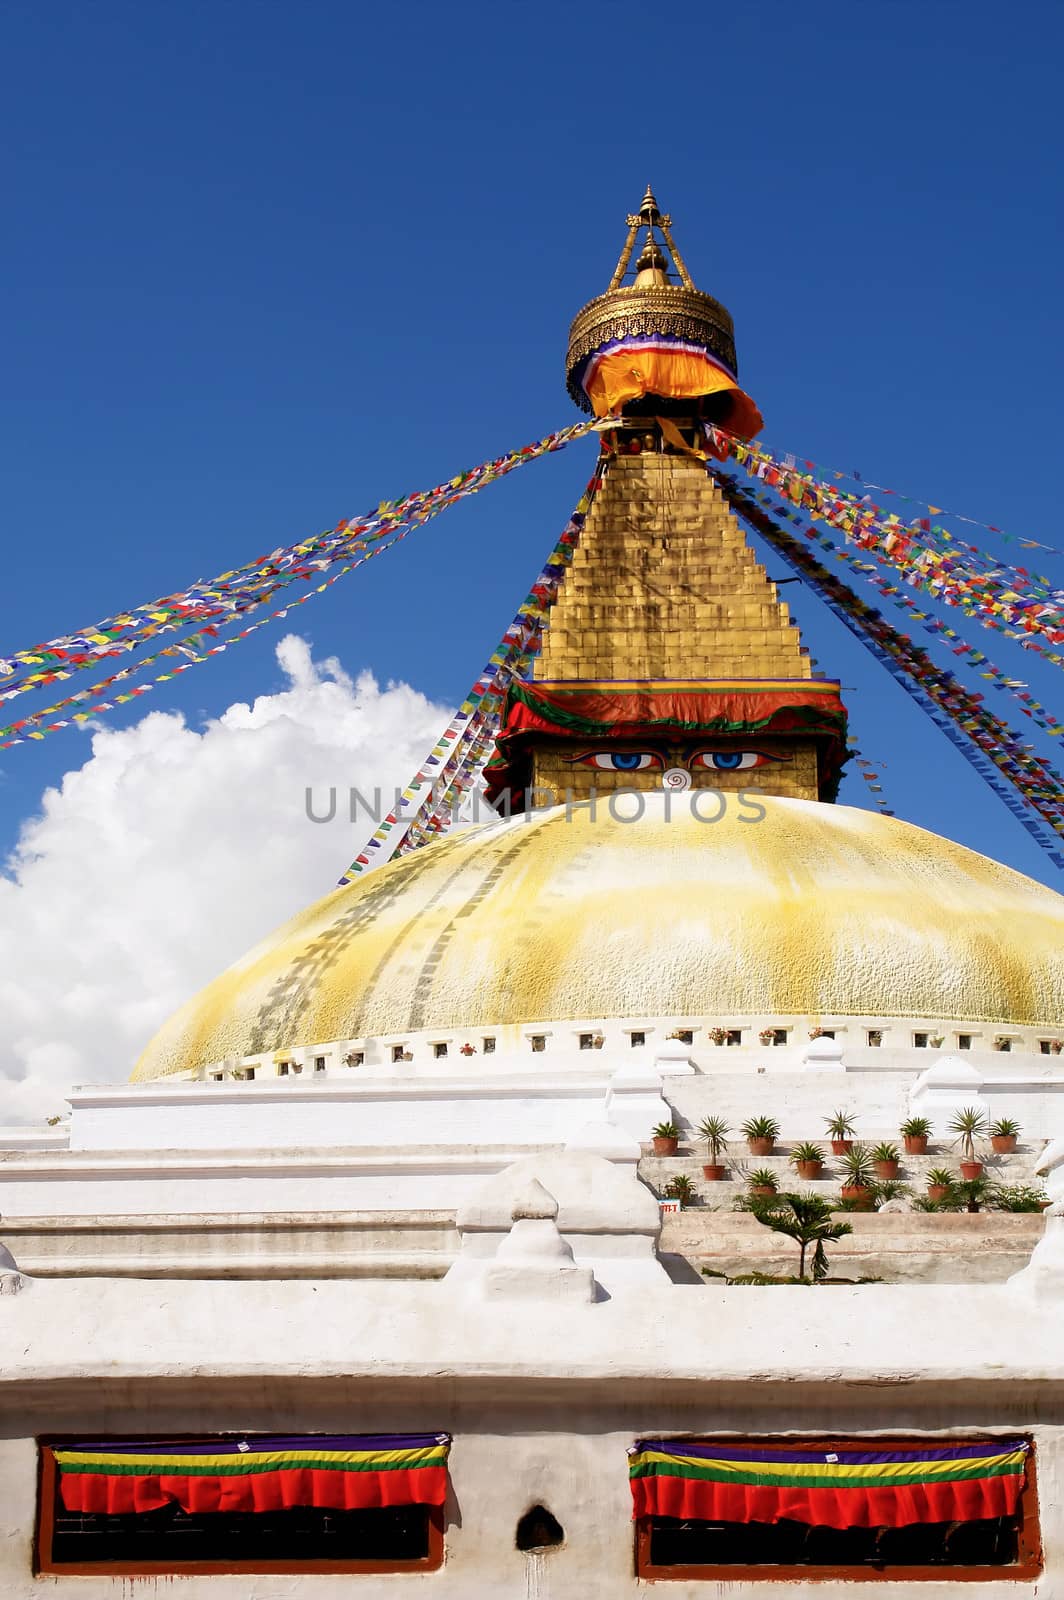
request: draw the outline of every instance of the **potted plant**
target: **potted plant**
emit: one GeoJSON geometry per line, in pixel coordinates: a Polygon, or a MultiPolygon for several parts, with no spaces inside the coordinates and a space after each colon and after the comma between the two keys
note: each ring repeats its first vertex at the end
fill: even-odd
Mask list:
{"type": "Polygon", "coordinates": [[[1050,1040],[1050,1052],[1055,1055],[1060,1055],[1064,1046],[1064,1041],[1057,1039],[1050,1040]]]}
{"type": "Polygon", "coordinates": [[[800,1177],[805,1180],[814,1180],[820,1177],[823,1167],[823,1148],[813,1141],[804,1141],[795,1145],[791,1153],[790,1160],[800,1177]]]}
{"type": "Polygon", "coordinates": [[[993,1150],[1000,1154],[1010,1154],[1015,1152],[1021,1128],[1017,1121],[1007,1118],[999,1118],[990,1125],[990,1137],[993,1150]]]}
{"type": "Polygon", "coordinates": [[[988,1126],[985,1114],[978,1106],[969,1106],[958,1111],[949,1125],[949,1130],[958,1136],[956,1143],[961,1149],[961,1173],[963,1180],[972,1181],[982,1176],[983,1166],[975,1151],[975,1139],[988,1136],[988,1126]]]}
{"type": "Polygon", "coordinates": [[[816,1026],[808,1030],[808,1038],[812,1041],[823,1036],[825,1031],[822,1026],[816,1026]]]}
{"type": "Polygon", "coordinates": [[[592,1039],[592,1048],[597,1049],[603,1048],[604,1042],[604,1036],[600,1033],[596,1033],[592,1039]]]}
{"type": "Polygon", "coordinates": [[[871,1210],[873,1203],[873,1168],[867,1151],[860,1145],[855,1145],[842,1155],[843,1181],[841,1187],[842,1199],[853,1202],[857,1210],[871,1210]]]}
{"type": "Polygon", "coordinates": [[[902,1124],[899,1130],[903,1138],[906,1153],[912,1155],[922,1155],[926,1153],[928,1141],[933,1128],[928,1118],[917,1116],[907,1118],[902,1124]]]}
{"type": "Polygon", "coordinates": [[[720,1046],[725,1043],[727,1036],[727,1029],[718,1025],[709,1030],[709,1036],[714,1044],[720,1046]]]}
{"type": "Polygon", "coordinates": [[[463,1056],[468,1057],[476,1053],[475,1047],[469,1042],[467,1041],[460,1046],[460,1052],[463,1056]]]}
{"type": "Polygon", "coordinates": [[[837,1110],[825,1122],[831,1145],[833,1155],[845,1155],[852,1150],[855,1131],[855,1121],[851,1115],[842,1110],[837,1110]]]}
{"type": "Polygon", "coordinates": [[[989,1181],[985,1176],[978,1176],[972,1179],[964,1180],[954,1186],[953,1197],[963,1204],[965,1210],[970,1213],[978,1213],[986,1199],[989,1181]]]}
{"type": "Polygon", "coordinates": [[[775,1030],[769,1026],[760,1030],[758,1034],[759,1042],[764,1048],[772,1044],[775,1030]]]}
{"type": "Polygon", "coordinates": [[[771,1155],[780,1132],[780,1125],[775,1119],[764,1115],[750,1118],[742,1124],[740,1131],[746,1140],[751,1154],[760,1156],[771,1155]]]}
{"type": "Polygon", "coordinates": [[[955,1181],[954,1175],[949,1168],[933,1168],[927,1174],[927,1199],[938,1203],[950,1197],[955,1181]]]}
{"type": "Polygon", "coordinates": [[[703,1167],[703,1176],[709,1181],[721,1181],[724,1177],[726,1168],[719,1158],[725,1150],[730,1129],[722,1117],[708,1116],[702,1122],[699,1129],[700,1136],[706,1141],[709,1160],[703,1167]]]}
{"type": "Polygon", "coordinates": [[[679,1174],[671,1179],[665,1191],[665,1196],[679,1201],[681,1211],[694,1202],[696,1197],[693,1183],[690,1177],[683,1174],[679,1174]]]}
{"type": "Polygon", "coordinates": [[[675,1154],[678,1146],[679,1130],[676,1124],[670,1121],[659,1123],[652,1131],[652,1144],[653,1154],[657,1156],[670,1156],[675,1154]]]}
{"type": "Polygon", "coordinates": [[[749,1193],[754,1197],[767,1198],[775,1196],[778,1190],[778,1181],[774,1173],[768,1169],[758,1169],[749,1174],[747,1181],[749,1193]]]}
{"type": "Polygon", "coordinates": [[[877,1177],[884,1180],[892,1180],[897,1178],[900,1164],[900,1154],[896,1145],[887,1140],[876,1145],[870,1153],[869,1157],[877,1177]]]}

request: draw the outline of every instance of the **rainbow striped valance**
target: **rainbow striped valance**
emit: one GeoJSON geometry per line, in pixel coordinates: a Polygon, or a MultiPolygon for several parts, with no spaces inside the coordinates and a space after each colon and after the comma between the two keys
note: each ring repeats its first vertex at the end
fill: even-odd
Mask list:
{"type": "Polygon", "coordinates": [[[120,1514],[149,1512],[174,1503],[190,1515],[212,1512],[270,1512],[304,1506],[343,1510],[372,1509],[415,1504],[437,1506],[445,1501],[450,1436],[444,1433],[417,1435],[325,1435],[221,1437],[199,1441],[119,1440],[87,1441],[53,1448],[63,1505],[70,1512],[120,1514]]]}
{"type": "Polygon", "coordinates": [[[629,1453],[634,1515],[703,1520],[774,1523],[786,1519],[832,1528],[902,1526],[917,1523],[976,1520],[1015,1514],[1024,1483],[1029,1444],[1017,1439],[874,1450],[804,1443],[793,1449],[674,1440],[640,1440],[629,1453]]]}

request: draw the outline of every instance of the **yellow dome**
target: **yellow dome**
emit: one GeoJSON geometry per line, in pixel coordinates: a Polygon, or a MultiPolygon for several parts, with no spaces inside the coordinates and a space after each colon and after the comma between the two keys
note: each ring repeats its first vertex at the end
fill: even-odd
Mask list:
{"type": "Polygon", "coordinates": [[[764,798],[765,820],[751,823],[732,797],[722,821],[701,823],[676,796],[666,820],[664,795],[646,794],[644,816],[629,823],[561,808],[460,833],[380,869],[299,913],[185,1005],[157,1034],[134,1069],[134,1081],[150,1080],[220,1060],[315,1042],[541,1021],[660,1016],[691,1017],[819,1015],[938,1019],[1059,1027],[1064,1017],[1064,898],[1000,864],[906,823],[859,810],[789,799],[764,798]]]}

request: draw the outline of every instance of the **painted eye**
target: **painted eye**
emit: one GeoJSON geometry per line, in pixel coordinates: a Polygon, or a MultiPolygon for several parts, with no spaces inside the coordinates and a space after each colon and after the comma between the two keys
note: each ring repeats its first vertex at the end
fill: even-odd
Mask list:
{"type": "Polygon", "coordinates": [[[602,769],[628,772],[644,769],[655,765],[656,758],[653,754],[645,752],[611,752],[603,751],[594,753],[585,759],[588,763],[602,769]]]}
{"type": "Polygon", "coordinates": [[[701,752],[695,758],[695,763],[720,771],[735,771],[755,768],[779,758],[754,751],[726,750],[701,752]]]}

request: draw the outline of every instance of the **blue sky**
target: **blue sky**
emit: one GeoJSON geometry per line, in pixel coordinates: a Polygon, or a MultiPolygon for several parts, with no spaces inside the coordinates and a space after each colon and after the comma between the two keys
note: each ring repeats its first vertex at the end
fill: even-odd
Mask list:
{"type": "MultiPolygon", "coordinates": [[[[652,181],[696,281],[735,314],[742,379],[766,413],[768,442],[1060,546],[1059,71],[1064,15],[1058,4],[904,0],[668,10],[629,3],[367,7],[329,0],[44,6],[11,0],[5,11],[0,111],[6,209],[0,642],[14,649],[205,576],[563,425],[574,417],[561,374],[567,326],[578,306],[607,285],[629,210],[652,181]]],[[[516,473],[309,604],[296,620],[315,650],[445,700],[459,700],[507,622],[592,469],[590,443],[516,473]]],[[[887,763],[883,787],[898,813],[1064,888],[1060,875],[936,730],[814,600],[791,586],[785,593],[821,666],[842,676],[863,753],[887,763]]],[[[117,726],[152,708],[183,709],[194,723],[281,683],[271,629],[113,718],[117,726]]],[[[0,755],[0,848],[8,849],[46,787],[88,757],[88,741],[71,732],[0,755]]],[[[1060,675],[986,634],[976,641],[1063,715],[1060,675]]],[[[842,799],[866,805],[862,783],[849,780],[842,799]]]]}

